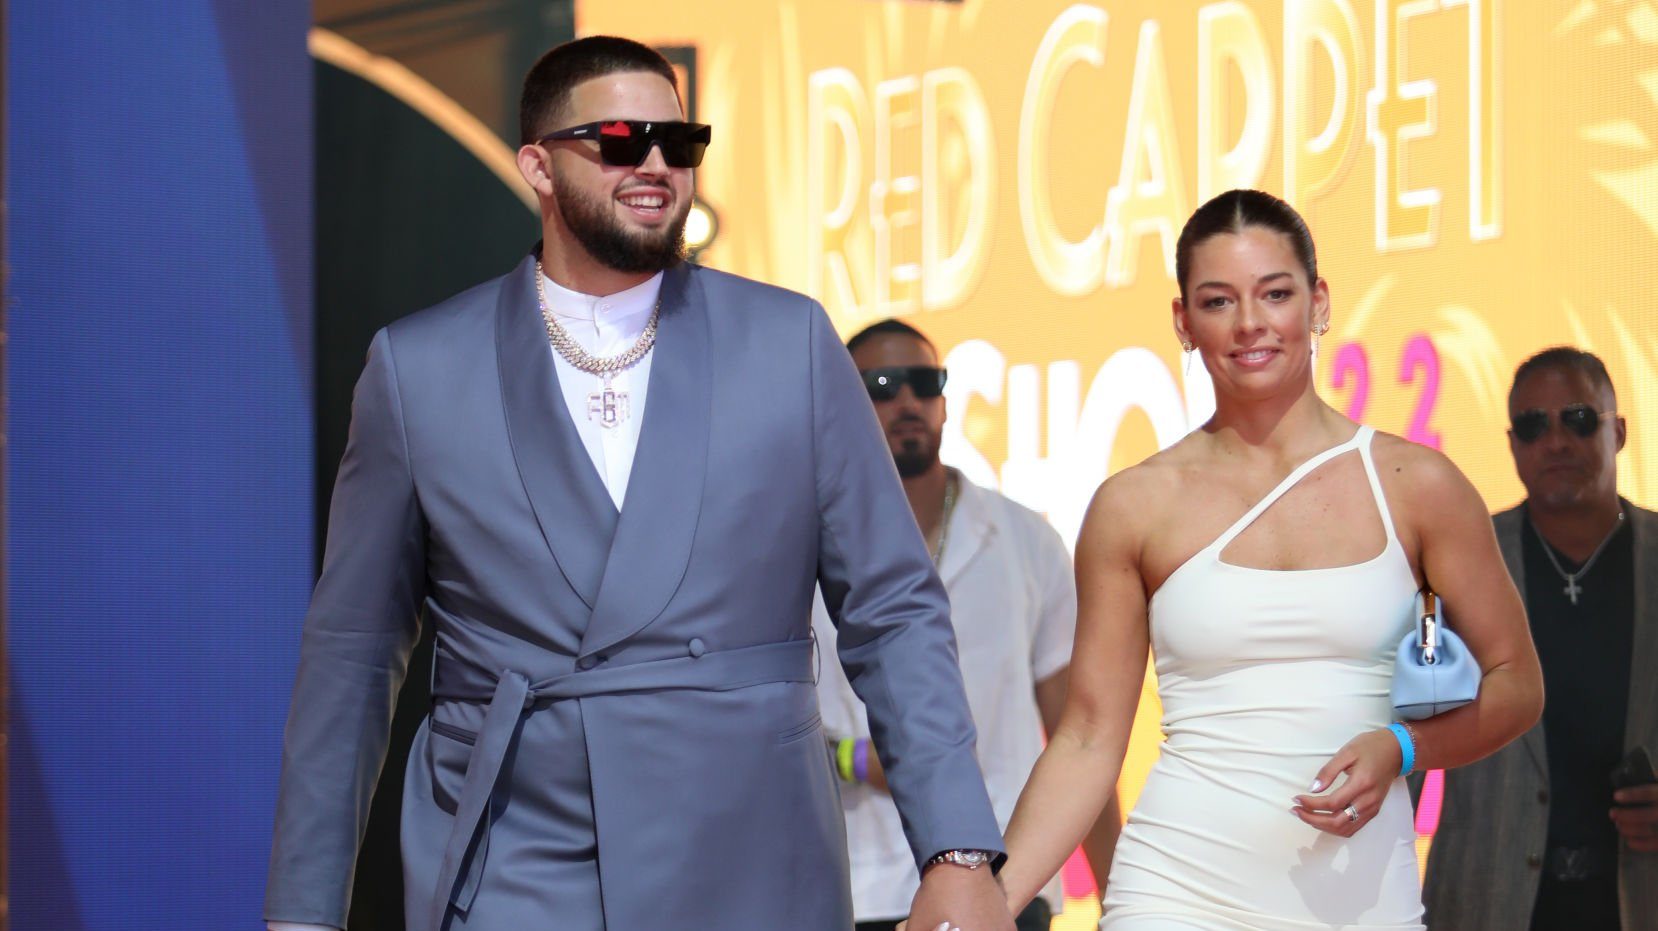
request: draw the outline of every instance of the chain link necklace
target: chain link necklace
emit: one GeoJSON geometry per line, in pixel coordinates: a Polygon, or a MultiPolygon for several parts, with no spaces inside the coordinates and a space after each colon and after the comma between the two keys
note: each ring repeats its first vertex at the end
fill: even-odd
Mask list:
{"type": "Polygon", "coordinates": [[[951,518],[957,501],[959,477],[954,469],[947,469],[947,478],[940,524],[936,548],[931,548],[931,556],[936,568],[941,566],[948,540],[951,518]]]}
{"type": "Polygon", "coordinates": [[[1553,568],[1566,583],[1563,592],[1567,594],[1574,607],[1578,602],[1578,596],[1584,589],[1578,584],[1578,580],[1587,574],[1625,521],[1621,503],[1617,520],[1612,528],[1583,564],[1573,573],[1568,573],[1563,567],[1556,556],[1554,549],[1543,536],[1535,523],[1528,518],[1527,522],[1532,528],[1542,546],[1544,552],[1553,568]]]}
{"type": "Polygon", "coordinates": [[[613,380],[616,375],[636,365],[653,347],[657,332],[660,312],[660,295],[642,334],[630,348],[620,354],[609,357],[598,357],[586,351],[559,322],[551,309],[545,293],[545,277],[539,258],[536,263],[536,280],[538,303],[549,341],[553,349],[573,367],[601,379],[601,389],[587,396],[587,416],[605,429],[612,429],[627,421],[629,414],[629,396],[627,392],[613,390],[613,380]]]}

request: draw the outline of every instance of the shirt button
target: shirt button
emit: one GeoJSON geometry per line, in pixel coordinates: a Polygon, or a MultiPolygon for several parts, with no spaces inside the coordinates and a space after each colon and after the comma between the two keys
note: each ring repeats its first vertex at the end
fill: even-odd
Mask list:
{"type": "Polygon", "coordinates": [[[692,638],[687,645],[689,655],[694,658],[698,658],[706,653],[706,647],[703,641],[699,638],[692,638]]]}
{"type": "Polygon", "coordinates": [[[1532,868],[1540,868],[1542,861],[1541,855],[1534,853],[1528,855],[1526,861],[1528,866],[1532,868]]]}
{"type": "Polygon", "coordinates": [[[576,665],[579,670],[586,671],[595,667],[598,663],[597,657],[589,655],[580,657],[577,661],[576,665]]]}
{"type": "Polygon", "coordinates": [[[1539,790],[1537,793],[1537,799],[1540,804],[1548,804],[1549,796],[1547,790],[1539,790]]]}

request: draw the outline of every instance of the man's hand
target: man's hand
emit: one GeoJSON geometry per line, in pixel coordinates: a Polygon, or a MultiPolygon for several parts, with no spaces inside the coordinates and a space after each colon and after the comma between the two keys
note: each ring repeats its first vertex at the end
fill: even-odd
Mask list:
{"type": "Polygon", "coordinates": [[[962,931],[1015,931],[1015,924],[1004,895],[988,866],[972,869],[947,863],[940,863],[926,867],[918,891],[912,903],[908,925],[910,931],[937,931],[941,925],[962,931]]]}
{"type": "Polygon", "coordinates": [[[1610,815],[1622,837],[1632,851],[1648,853],[1658,852],[1658,783],[1619,789],[1614,794],[1615,807],[1611,810],[1610,815]]]}

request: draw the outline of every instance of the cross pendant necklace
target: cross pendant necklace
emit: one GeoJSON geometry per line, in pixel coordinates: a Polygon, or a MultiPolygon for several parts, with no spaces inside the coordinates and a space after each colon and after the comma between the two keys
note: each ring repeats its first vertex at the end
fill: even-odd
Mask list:
{"type": "Polygon", "coordinates": [[[1578,602],[1578,596],[1582,591],[1582,587],[1577,584],[1576,578],[1576,574],[1569,574],[1566,579],[1567,585],[1563,588],[1563,592],[1568,595],[1572,604],[1575,606],[1578,602]]]}
{"type": "Polygon", "coordinates": [[[1575,607],[1578,603],[1578,597],[1584,590],[1577,580],[1586,575],[1621,526],[1624,519],[1623,511],[1620,503],[1617,521],[1584,563],[1574,572],[1568,573],[1560,563],[1553,548],[1537,527],[1534,521],[1527,519],[1542,546],[1543,550],[1551,565],[1560,577],[1567,583],[1562,590],[1568,597],[1575,607]]]}

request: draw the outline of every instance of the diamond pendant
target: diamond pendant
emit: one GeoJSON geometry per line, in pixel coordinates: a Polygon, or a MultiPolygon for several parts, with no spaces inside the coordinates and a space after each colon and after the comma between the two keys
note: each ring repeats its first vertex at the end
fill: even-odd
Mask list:
{"type": "Polygon", "coordinates": [[[597,422],[603,429],[615,429],[627,420],[629,413],[629,397],[627,392],[613,390],[610,380],[606,378],[600,391],[589,394],[587,398],[587,407],[589,419],[597,422]]]}

